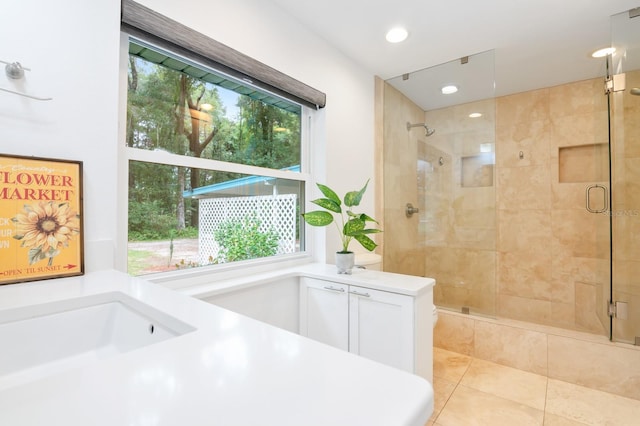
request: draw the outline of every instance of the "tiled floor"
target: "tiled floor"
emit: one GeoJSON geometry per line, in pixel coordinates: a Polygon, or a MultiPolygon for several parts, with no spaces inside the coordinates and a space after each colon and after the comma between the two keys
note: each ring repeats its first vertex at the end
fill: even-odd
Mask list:
{"type": "Polygon", "coordinates": [[[613,426],[640,425],[640,401],[572,384],[437,348],[434,348],[434,381],[435,401],[434,414],[425,426],[470,426],[474,425],[489,426],[533,425],[556,426],[609,425],[613,426]]]}

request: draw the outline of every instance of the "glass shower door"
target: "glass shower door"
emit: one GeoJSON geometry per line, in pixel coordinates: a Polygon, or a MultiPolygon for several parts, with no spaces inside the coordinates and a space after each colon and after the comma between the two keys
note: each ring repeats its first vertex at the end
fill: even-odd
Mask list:
{"type": "Polygon", "coordinates": [[[613,16],[611,20],[612,36],[612,46],[617,49],[612,58],[612,75],[619,76],[614,82],[614,87],[609,96],[611,156],[611,204],[609,212],[611,221],[612,242],[611,247],[611,295],[613,315],[611,335],[612,340],[640,345],[640,253],[640,9],[635,9],[613,16]]]}
{"type": "Polygon", "coordinates": [[[493,51],[486,51],[387,80],[385,84],[384,107],[384,235],[384,271],[431,277],[438,283],[434,289],[434,302],[439,308],[492,317],[496,315],[496,180],[495,176],[496,146],[495,56],[493,51]],[[442,87],[459,85],[460,94],[442,92],[442,87]]]}

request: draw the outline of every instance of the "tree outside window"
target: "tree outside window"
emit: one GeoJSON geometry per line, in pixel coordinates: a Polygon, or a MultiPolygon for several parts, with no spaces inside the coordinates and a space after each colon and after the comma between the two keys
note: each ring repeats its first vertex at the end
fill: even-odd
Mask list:
{"type": "MultiPolygon", "coordinates": [[[[126,146],[130,153],[128,195],[129,272],[134,275],[192,267],[229,260],[224,256],[203,261],[198,255],[201,220],[211,220],[200,215],[201,200],[209,198],[248,198],[262,196],[278,197],[287,194],[296,194],[298,204],[302,198],[303,180],[299,175],[301,159],[301,105],[260,90],[210,69],[196,65],[166,52],[162,52],[132,40],[129,47],[126,146]],[[259,167],[264,173],[259,175],[235,172],[234,168],[241,169],[240,165],[259,167]],[[290,171],[291,179],[268,176],[282,170],[290,171]],[[187,158],[196,158],[204,167],[191,167],[187,158]],[[139,151],[153,152],[143,157],[139,151]]],[[[256,217],[255,207],[247,207],[247,212],[221,212],[215,223],[228,224],[241,213],[248,217],[256,217]]],[[[263,242],[262,246],[272,246],[276,230],[257,230],[270,238],[263,240],[261,234],[253,239],[263,242]]],[[[274,256],[273,250],[249,250],[255,257],[274,256]]],[[[293,224],[299,237],[300,221],[296,219],[293,224]]],[[[242,203],[236,203],[234,209],[245,208],[242,203]]],[[[224,241],[222,227],[217,238],[224,241]]]]}

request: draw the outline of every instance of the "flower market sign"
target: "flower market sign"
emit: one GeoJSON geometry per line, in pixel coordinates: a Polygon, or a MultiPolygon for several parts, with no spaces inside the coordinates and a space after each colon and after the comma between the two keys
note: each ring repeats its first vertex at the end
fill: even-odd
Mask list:
{"type": "Polygon", "coordinates": [[[82,163],[73,161],[4,155],[0,154],[0,284],[4,284],[83,274],[82,191],[82,163]]]}

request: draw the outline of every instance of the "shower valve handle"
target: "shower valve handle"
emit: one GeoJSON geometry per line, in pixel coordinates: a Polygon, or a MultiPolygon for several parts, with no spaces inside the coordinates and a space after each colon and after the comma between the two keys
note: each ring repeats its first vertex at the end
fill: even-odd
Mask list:
{"type": "Polygon", "coordinates": [[[413,214],[418,213],[419,213],[419,208],[415,207],[410,203],[408,203],[406,204],[405,213],[408,218],[412,217],[413,214]]]}

